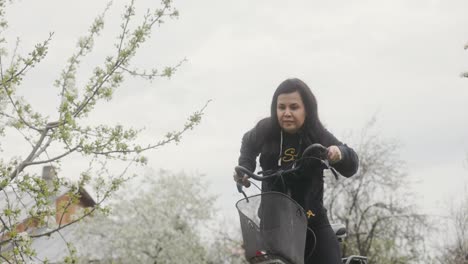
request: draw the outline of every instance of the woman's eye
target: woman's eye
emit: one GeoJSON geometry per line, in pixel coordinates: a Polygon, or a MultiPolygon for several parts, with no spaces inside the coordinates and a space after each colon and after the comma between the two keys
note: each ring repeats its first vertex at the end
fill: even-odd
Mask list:
{"type": "Polygon", "coordinates": [[[285,106],[281,105],[279,106],[278,107],[279,110],[284,110],[285,108],[285,106]]]}

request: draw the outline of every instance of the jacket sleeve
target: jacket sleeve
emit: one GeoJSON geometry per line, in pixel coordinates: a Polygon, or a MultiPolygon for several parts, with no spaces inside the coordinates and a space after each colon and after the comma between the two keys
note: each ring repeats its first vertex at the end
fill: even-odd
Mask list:
{"type": "Polygon", "coordinates": [[[334,145],[336,145],[340,150],[343,158],[332,166],[342,175],[346,177],[350,177],[354,175],[357,171],[359,166],[359,159],[357,153],[350,147],[338,140],[334,135],[327,131],[326,132],[328,141],[323,144],[327,147],[334,145]]]}
{"type": "Polygon", "coordinates": [[[245,133],[243,137],[240,152],[240,156],[238,162],[239,165],[244,167],[253,172],[255,171],[256,165],[256,159],[262,149],[259,145],[259,140],[258,136],[257,125],[256,127],[245,133]]]}

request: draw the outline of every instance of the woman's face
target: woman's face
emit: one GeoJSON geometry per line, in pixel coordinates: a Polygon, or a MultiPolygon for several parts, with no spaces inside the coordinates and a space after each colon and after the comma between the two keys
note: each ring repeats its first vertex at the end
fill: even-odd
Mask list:
{"type": "Polygon", "coordinates": [[[303,126],[306,116],[304,104],[300,95],[298,91],[290,93],[280,94],[277,99],[277,113],[278,121],[280,126],[285,132],[293,134],[295,133],[303,126]]]}

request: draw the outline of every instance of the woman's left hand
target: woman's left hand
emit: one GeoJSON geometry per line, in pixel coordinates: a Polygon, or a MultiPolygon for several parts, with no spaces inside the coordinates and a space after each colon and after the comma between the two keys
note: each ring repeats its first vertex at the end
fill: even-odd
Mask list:
{"type": "Polygon", "coordinates": [[[342,159],[342,155],[340,150],[337,146],[333,145],[327,148],[327,158],[329,161],[329,162],[333,164],[334,163],[338,162],[342,159]]]}

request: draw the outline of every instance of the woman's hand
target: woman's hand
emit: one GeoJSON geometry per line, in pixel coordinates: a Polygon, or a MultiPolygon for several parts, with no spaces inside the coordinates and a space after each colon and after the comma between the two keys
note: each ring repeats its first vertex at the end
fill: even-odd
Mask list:
{"type": "Polygon", "coordinates": [[[247,188],[250,187],[251,183],[250,182],[248,179],[249,178],[248,176],[244,174],[243,176],[239,176],[235,171],[233,177],[236,182],[240,183],[247,188]]]}
{"type": "Polygon", "coordinates": [[[327,158],[331,164],[339,162],[342,158],[342,154],[340,150],[337,146],[333,145],[327,148],[327,158]]]}

